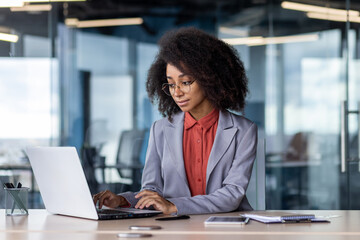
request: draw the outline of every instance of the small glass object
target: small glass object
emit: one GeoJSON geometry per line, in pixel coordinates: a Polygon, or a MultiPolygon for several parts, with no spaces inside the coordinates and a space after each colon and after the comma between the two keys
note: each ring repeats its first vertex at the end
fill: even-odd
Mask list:
{"type": "Polygon", "coordinates": [[[6,215],[11,216],[15,216],[28,215],[28,196],[29,188],[25,187],[20,187],[22,188],[4,188],[5,194],[5,203],[6,215]]]}

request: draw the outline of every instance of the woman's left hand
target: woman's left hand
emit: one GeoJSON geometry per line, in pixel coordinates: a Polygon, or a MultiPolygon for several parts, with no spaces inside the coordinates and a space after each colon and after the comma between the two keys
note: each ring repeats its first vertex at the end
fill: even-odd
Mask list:
{"type": "Polygon", "coordinates": [[[146,207],[147,208],[151,206],[152,206],[157,210],[161,211],[165,214],[177,213],[177,209],[175,205],[164,198],[157,193],[149,190],[143,190],[136,195],[135,198],[140,198],[140,199],[134,208],[138,208],[142,209],[146,207]]]}

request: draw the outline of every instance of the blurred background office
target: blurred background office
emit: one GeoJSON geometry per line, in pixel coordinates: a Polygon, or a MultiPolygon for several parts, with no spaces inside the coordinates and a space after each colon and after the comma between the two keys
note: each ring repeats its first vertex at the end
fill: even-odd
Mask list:
{"type": "MultiPolygon", "coordinates": [[[[30,207],[37,208],[43,207],[24,149],[29,146],[75,146],[78,150],[92,193],[107,188],[117,191],[135,190],[139,187],[142,167],[144,162],[149,128],[152,122],[162,117],[150,103],[145,90],[147,71],[157,53],[157,40],[166,31],[184,26],[194,26],[217,36],[235,47],[244,63],[249,78],[250,92],[244,114],[259,126],[259,138],[265,142],[265,162],[260,163],[264,169],[266,209],[360,209],[359,123],[360,81],[360,0],[288,0],[225,0],[221,1],[203,0],[89,0],[85,1],[37,0],[0,0],[0,182],[19,181],[32,188],[30,207]]],[[[3,204],[3,195],[0,191],[0,204],[3,204]]]]}

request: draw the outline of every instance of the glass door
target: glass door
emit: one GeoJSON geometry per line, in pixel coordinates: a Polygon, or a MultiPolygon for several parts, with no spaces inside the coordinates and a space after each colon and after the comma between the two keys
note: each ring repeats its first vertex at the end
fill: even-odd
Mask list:
{"type": "Polygon", "coordinates": [[[245,114],[259,125],[259,138],[266,138],[266,209],[360,209],[360,205],[357,197],[360,193],[359,152],[359,108],[358,103],[360,99],[359,32],[360,25],[352,15],[359,16],[359,9],[351,7],[350,0],[335,5],[332,1],[306,1],[306,5],[298,1],[276,1],[242,11],[239,16],[257,16],[257,18],[238,18],[223,24],[219,30],[220,36],[237,49],[245,65],[249,77],[250,93],[245,114]]]}
{"type": "Polygon", "coordinates": [[[360,140],[359,142],[360,134],[360,80],[359,73],[360,69],[359,50],[359,34],[357,33],[359,29],[355,30],[349,30],[349,48],[348,71],[347,87],[346,92],[347,96],[346,101],[342,101],[341,116],[341,176],[341,184],[343,187],[343,194],[345,197],[342,202],[342,209],[360,209],[360,203],[358,200],[360,196],[360,166],[359,162],[360,158],[360,140]]]}
{"type": "Polygon", "coordinates": [[[269,47],[274,56],[269,59],[268,67],[274,66],[269,75],[269,79],[266,86],[266,107],[265,111],[266,121],[267,157],[266,167],[267,173],[267,207],[273,209],[337,209],[342,208],[342,176],[340,172],[340,125],[340,111],[341,103],[346,97],[345,91],[347,83],[344,78],[346,74],[346,62],[342,54],[343,32],[339,29],[332,29],[318,31],[310,33],[318,36],[318,40],[307,42],[287,43],[269,47]],[[278,201],[273,201],[272,195],[278,201]]]}

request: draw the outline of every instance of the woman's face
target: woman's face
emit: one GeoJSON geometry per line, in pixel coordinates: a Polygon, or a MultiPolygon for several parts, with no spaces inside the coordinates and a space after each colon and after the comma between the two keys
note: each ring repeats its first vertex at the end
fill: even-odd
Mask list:
{"type": "Polygon", "coordinates": [[[213,107],[204,95],[203,91],[195,80],[190,76],[183,73],[173,65],[167,63],[166,74],[168,83],[172,85],[173,91],[170,91],[172,97],[176,103],[183,112],[188,112],[197,120],[205,116],[212,111],[213,107]],[[187,93],[188,86],[190,86],[190,89],[187,93]]]}

